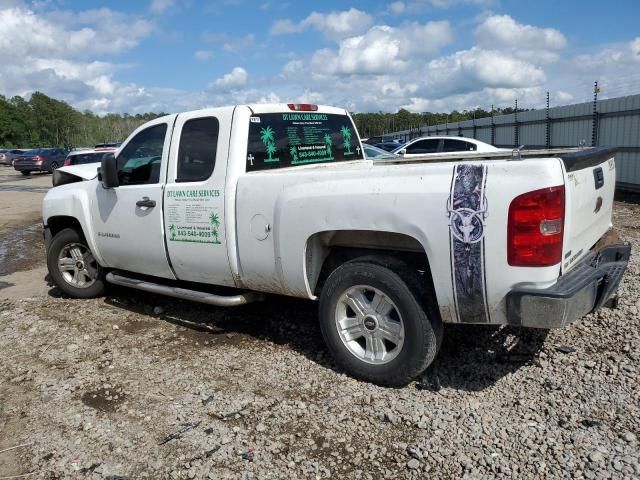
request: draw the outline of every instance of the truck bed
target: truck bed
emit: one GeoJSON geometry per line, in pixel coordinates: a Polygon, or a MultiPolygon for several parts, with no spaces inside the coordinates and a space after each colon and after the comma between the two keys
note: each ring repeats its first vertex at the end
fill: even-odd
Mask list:
{"type": "Polygon", "coordinates": [[[455,152],[435,154],[427,154],[410,158],[401,157],[375,160],[375,164],[399,164],[403,163],[412,164],[416,163],[485,160],[514,160],[555,157],[562,159],[568,171],[598,164],[610,157],[615,152],[615,148],[605,147],[588,147],[585,148],[528,149],[506,151],[488,152],[455,152]]]}

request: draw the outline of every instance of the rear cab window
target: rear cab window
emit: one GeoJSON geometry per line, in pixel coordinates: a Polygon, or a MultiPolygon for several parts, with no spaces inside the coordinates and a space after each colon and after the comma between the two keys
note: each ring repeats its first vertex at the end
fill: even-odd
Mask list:
{"type": "Polygon", "coordinates": [[[291,112],[256,114],[250,117],[247,157],[247,172],[313,164],[360,160],[364,158],[356,131],[348,115],[311,112],[291,112]]]}

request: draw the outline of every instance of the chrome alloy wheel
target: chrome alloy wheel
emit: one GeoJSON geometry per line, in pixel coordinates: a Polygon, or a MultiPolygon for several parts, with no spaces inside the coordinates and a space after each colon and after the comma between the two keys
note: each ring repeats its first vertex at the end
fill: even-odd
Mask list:
{"type": "Polygon", "coordinates": [[[335,325],[342,342],[355,357],[367,363],[380,365],[391,362],[401,352],[404,341],[404,325],[400,314],[394,302],[386,295],[378,289],[364,285],[356,285],[348,289],[342,294],[337,303],[335,313],[335,325]]]}
{"type": "Polygon", "coordinates": [[[72,243],[64,247],[60,252],[58,259],[58,268],[63,279],[69,284],[77,288],[87,288],[94,284],[98,277],[98,266],[96,261],[88,247],[79,243],[72,243]]]}

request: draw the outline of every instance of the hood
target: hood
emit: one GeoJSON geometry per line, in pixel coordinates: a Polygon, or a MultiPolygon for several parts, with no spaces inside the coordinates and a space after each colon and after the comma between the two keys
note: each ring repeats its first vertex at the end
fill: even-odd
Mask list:
{"type": "Polygon", "coordinates": [[[89,180],[93,179],[97,177],[97,170],[100,166],[100,162],[94,163],[77,165],[58,168],[57,171],[72,175],[80,178],[84,180],[89,180]]]}
{"type": "Polygon", "coordinates": [[[97,170],[101,163],[92,163],[90,164],[86,164],[57,168],[53,173],[52,183],[54,187],[86,180],[91,180],[97,177],[97,170]]]}

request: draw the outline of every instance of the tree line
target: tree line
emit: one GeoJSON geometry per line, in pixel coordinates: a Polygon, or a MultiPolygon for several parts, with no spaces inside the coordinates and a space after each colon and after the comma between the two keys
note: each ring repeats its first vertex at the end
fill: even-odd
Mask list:
{"type": "MultiPolygon", "coordinates": [[[[515,108],[510,107],[506,108],[496,108],[492,111],[479,108],[473,110],[453,111],[449,113],[435,113],[431,112],[415,113],[402,109],[395,113],[387,113],[383,112],[371,113],[356,113],[352,114],[353,119],[360,135],[364,138],[405,130],[416,129],[423,126],[450,123],[486,117],[510,114],[515,112],[515,108]]],[[[528,111],[527,109],[518,108],[518,112],[528,111]]]]}
{"type": "Polygon", "coordinates": [[[16,95],[9,99],[0,94],[0,148],[64,147],[68,148],[91,147],[99,143],[123,141],[132,131],[145,122],[166,114],[164,113],[149,113],[133,115],[123,114],[111,114],[99,116],[89,111],[80,112],[64,102],[50,97],[40,92],[34,92],[28,100],[16,95]]]}
{"type": "MultiPolygon", "coordinates": [[[[0,148],[55,147],[75,148],[80,147],[91,147],[98,143],[123,141],[132,131],[145,122],[166,114],[164,113],[126,114],[110,114],[99,116],[89,111],[80,112],[64,102],[50,97],[40,92],[34,92],[28,100],[18,96],[8,99],[0,94],[0,148]]],[[[421,126],[460,121],[491,116],[493,111],[481,109],[459,111],[455,110],[449,113],[413,113],[401,108],[397,113],[356,113],[352,115],[359,132],[363,138],[403,130],[415,129],[421,126]]],[[[494,115],[514,113],[514,108],[493,109],[494,115]]]]}

